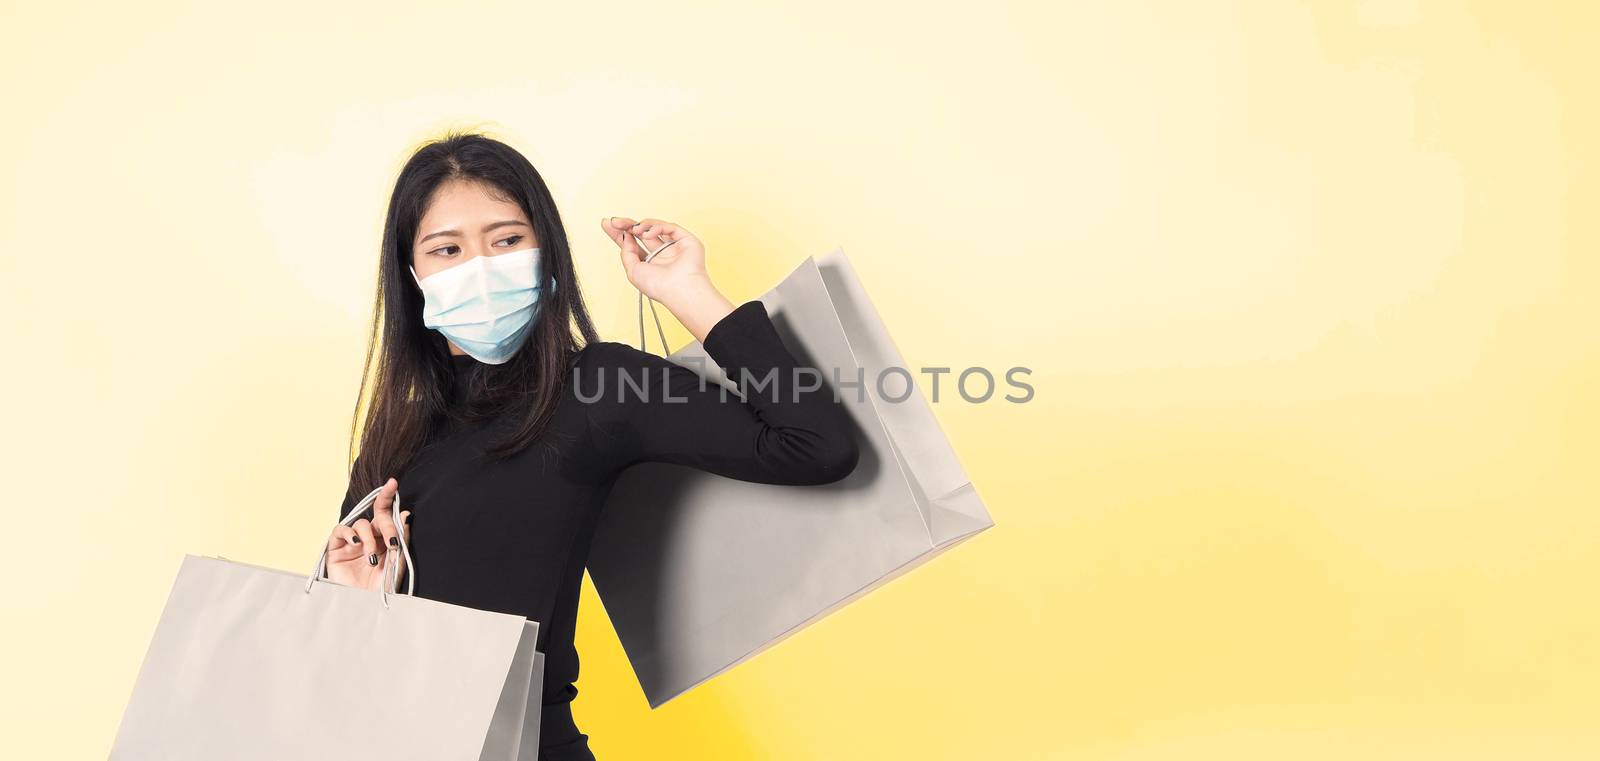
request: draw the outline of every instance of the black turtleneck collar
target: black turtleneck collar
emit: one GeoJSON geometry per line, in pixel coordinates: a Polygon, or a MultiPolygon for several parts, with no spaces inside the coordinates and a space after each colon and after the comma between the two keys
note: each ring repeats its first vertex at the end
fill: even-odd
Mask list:
{"type": "Polygon", "coordinates": [[[466,395],[467,388],[466,377],[479,363],[475,358],[465,354],[452,354],[449,359],[454,375],[451,382],[448,396],[452,403],[459,403],[466,395]]]}

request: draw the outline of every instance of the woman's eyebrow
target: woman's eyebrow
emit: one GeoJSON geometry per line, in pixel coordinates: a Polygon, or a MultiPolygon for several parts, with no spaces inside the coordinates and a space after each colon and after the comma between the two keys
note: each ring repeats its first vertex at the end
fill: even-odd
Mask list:
{"type": "MultiPolygon", "coordinates": [[[[480,231],[486,233],[501,227],[510,226],[527,226],[527,223],[517,220],[502,220],[487,225],[480,231]]],[[[455,229],[448,229],[431,233],[418,240],[418,245],[436,237],[452,235],[460,235],[459,231],[455,229]]]]}

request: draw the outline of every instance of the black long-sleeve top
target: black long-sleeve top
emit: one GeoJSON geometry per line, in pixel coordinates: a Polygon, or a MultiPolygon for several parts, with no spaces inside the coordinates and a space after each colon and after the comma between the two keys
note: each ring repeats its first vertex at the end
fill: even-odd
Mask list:
{"type": "MultiPolygon", "coordinates": [[[[580,661],[573,642],[582,575],[597,518],[617,476],[632,463],[650,461],[676,463],[743,480],[777,484],[825,484],[845,478],[857,464],[858,450],[848,418],[827,382],[814,391],[815,377],[794,373],[799,364],[780,339],[762,302],[748,301],[714,324],[702,345],[737,385],[745,370],[753,380],[742,398],[666,359],[618,342],[592,342],[573,355],[563,397],[545,433],[557,445],[553,456],[537,441],[508,460],[494,463],[480,451],[501,421],[444,424],[398,479],[403,509],[410,510],[410,536],[416,596],[487,610],[517,614],[538,622],[538,649],[546,654],[539,758],[545,761],[593,760],[587,737],[574,723],[569,705],[575,696],[580,661]]],[[[454,354],[451,361],[459,374],[470,370],[476,359],[454,354]]],[[[366,491],[353,488],[339,509],[341,518],[366,491]]],[[[464,403],[465,384],[454,384],[451,403],[464,403]]]]}

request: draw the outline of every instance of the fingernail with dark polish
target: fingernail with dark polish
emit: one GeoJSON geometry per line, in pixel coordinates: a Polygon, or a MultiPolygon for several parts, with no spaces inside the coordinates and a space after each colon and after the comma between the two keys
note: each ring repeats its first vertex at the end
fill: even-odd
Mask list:
{"type": "Polygon", "coordinates": [[[394,547],[400,546],[396,537],[392,536],[388,538],[388,542],[389,546],[394,547]]]}
{"type": "Polygon", "coordinates": [[[370,554],[368,557],[369,565],[376,566],[378,563],[378,556],[375,554],[370,554]]]}

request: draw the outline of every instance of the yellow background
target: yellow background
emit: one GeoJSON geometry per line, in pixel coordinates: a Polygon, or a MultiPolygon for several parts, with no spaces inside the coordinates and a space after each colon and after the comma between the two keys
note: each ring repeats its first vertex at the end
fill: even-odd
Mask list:
{"type": "MultiPolygon", "coordinates": [[[[807,256],[844,246],[912,366],[1032,367],[1033,402],[934,405],[998,526],[662,709],[649,711],[591,588],[583,599],[578,717],[600,758],[1095,759],[1595,758],[1600,755],[1600,512],[1600,342],[1595,15],[1586,3],[987,3],[954,7],[893,3],[376,3],[8,3],[0,29],[0,278],[6,396],[0,754],[10,758],[103,758],[183,553],[211,554],[307,572],[339,501],[385,197],[409,148],[447,127],[482,127],[524,151],[552,185],[605,337],[634,341],[634,297],[595,221],[608,213],[675,219],[707,241],[713,275],[735,303],[758,295],[807,256]]],[[[380,695],[360,718],[383,729],[380,695]]]]}

